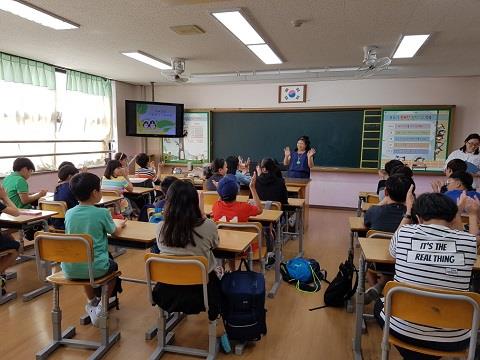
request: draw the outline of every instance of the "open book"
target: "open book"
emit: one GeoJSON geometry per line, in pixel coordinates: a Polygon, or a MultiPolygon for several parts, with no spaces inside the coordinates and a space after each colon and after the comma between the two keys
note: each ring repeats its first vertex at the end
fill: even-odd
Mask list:
{"type": "Polygon", "coordinates": [[[480,168],[475,165],[474,164],[470,162],[466,162],[467,168],[467,172],[473,174],[475,174],[479,172],[480,170],[480,168]]]}

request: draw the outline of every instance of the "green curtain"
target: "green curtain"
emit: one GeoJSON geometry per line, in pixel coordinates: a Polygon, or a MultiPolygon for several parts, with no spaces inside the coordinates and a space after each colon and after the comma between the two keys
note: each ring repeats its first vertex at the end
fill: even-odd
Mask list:
{"type": "Polygon", "coordinates": [[[35,85],[36,86],[46,87],[51,90],[56,89],[55,74],[55,70],[53,66],[40,62],[4,53],[0,53],[0,80],[11,82],[35,85]]]}
{"type": "Polygon", "coordinates": [[[92,95],[105,96],[111,98],[112,94],[111,80],[97,76],[92,75],[76,71],[71,70],[67,70],[67,90],[73,91],[77,91],[92,95]]]}

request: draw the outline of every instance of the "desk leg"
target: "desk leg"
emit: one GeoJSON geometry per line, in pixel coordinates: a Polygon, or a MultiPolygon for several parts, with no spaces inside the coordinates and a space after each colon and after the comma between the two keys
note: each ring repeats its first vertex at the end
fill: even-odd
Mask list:
{"type": "Polygon", "coordinates": [[[19,251],[19,255],[17,259],[16,260],[16,264],[18,264],[29,261],[35,259],[35,257],[30,255],[25,255],[24,252],[24,232],[23,228],[20,228],[19,231],[19,240],[20,244],[19,251]]]}
{"type": "Polygon", "coordinates": [[[247,261],[248,259],[248,265],[251,271],[252,270],[253,272],[253,251],[252,246],[250,243],[248,250],[248,256],[247,261]]]}
{"type": "Polygon", "coordinates": [[[362,213],[361,205],[362,205],[363,198],[361,197],[359,197],[358,200],[357,211],[356,213],[357,217],[360,217],[362,213]]]}
{"type": "Polygon", "coordinates": [[[269,298],[274,298],[275,295],[280,285],[281,281],[280,264],[282,260],[282,237],[280,219],[277,223],[277,235],[275,241],[275,281],[268,295],[269,298]]]}
{"type": "Polygon", "coordinates": [[[362,253],[359,262],[359,272],[358,274],[359,278],[356,296],[356,306],[355,323],[353,344],[353,348],[354,360],[362,360],[361,339],[362,333],[362,329],[364,306],[365,277],[365,260],[362,253]]]}
{"type": "Polygon", "coordinates": [[[299,257],[303,257],[304,253],[303,247],[304,233],[304,223],[303,221],[304,211],[303,207],[296,209],[297,217],[297,227],[296,232],[298,233],[299,239],[299,251],[298,255],[299,257]]]}

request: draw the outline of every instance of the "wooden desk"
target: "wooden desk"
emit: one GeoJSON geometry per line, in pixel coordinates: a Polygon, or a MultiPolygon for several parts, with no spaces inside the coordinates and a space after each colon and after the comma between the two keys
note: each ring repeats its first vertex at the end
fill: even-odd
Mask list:
{"type": "MultiPolygon", "coordinates": [[[[142,249],[150,248],[156,242],[156,234],[157,224],[127,220],[126,225],[117,236],[109,235],[109,244],[127,248],[142,249]]],[[[114,221],[118,226],[123,220],[114,219],[114,221]]]]}
{"type": "Polygon", "coordinates": [[[100,201],[95,205],[98,206],[106,206],[116,202],[122,200],[122,197],[118,196],[116,196],[104,195],[100,201]]]}
{"type": "MultiPolygon", "coordinates": [[[[42,224],[43,230],[47,232],[49,231],[47,220],[54,215],[58,214],[58,212],[50,211],[41,211],[41,214],[31,215],[27,215],[23,214],[16,217],[3,213],[0,216],[0,226],[2,227],[19,229],[20,248],[19,250],[21,255],[19,261],[22,262],[35,259],[35,256],[27,256],[23,254],[24,246],[24,232],[28,227],[38,223],[42,224]]],[[[38,274],[39,277],[43,277],[44,285],[27,293],[23,294],[23,301],[29,301],[49,291],[53,288],[51,284],[46,281],[45,276],[48,275],[52,265],[48,262],[44,262],[43,267],[43,274],[38,274]]],[[[33,211],[38,212],[38,209],[33,211]]]]}
{"type": "Polygon", "coordinates": [[[287,192],[289,187],[293,187],[300,188],[297,197],[305,200],[303,211],[303,221],[304,233],[308,229],[309,215],[309,188],[311,180],[308,179],[285,178],[285,183],[287,187],[287,192]]]}
{"type": "Polygon", "coordinates": [[[300,192],[301,188],[296,186],[287,186],[287,191],[290,193],[296,193],[298,195],[300,192]]]}
{"type": "Polygon", "coordinates": [[[369,209],[374,206],[376,206],[379,204],[371,203],[364,203],[366,202],[362,203],[361,208],[362,212],[366,212],[369,209]]]}
{"type": "Polygon", "coordinates": [[[264,209],[262,213],[258,215],[250,217],[248,221],[253,221],[266,222],[275,223],[279,221],[283,213],[283,211],[277,210],[270,210],[264,209]]]}
{"type": "Polygon", "coordinates": [[[237,253],[241,253],[247,249],[252,241],[256,238],[257,234],[252,232],[248,232],[240,231],[225,229],[218,229],[219,239],[219,245],[217,249],[220,250],[237,253]]]}
{"type": "Polygon", "coordinates": [[[128,192],[124,192],[127,194],[142,195],[144,195],[154,191],[155,190],[154,188],[142,187],[133,187],[132,191],[128,192]]]}
{"type": "Polygon", "coordinates": [[[358,197],[357,216],[361,216],[362,207],[362,203],[365,202],[369,194],[370,195],[378,195],[374,192],[360,191],[358,197]]]}
{"type": "MultiPolygon", "coordinates": [[[[355,323],[353,344],[354,360],[362,360],[362,355],[361,342],[364,305],[364,303],[366,262],[389,264],[395,264],[395,259],[390,255],[389,251],[390,239],[370,238],[359,238],[362,253],[360,259],[358,278],[358,283],[356,301],[356,306],[355,323]]],[[[473,268],[475,270],[480,270],[480,256],[477,254],[477,259],[473,268]]]]}
{"type": "Polygon", "coordinates": [[[362,217],[349,217],[349,220],[350,230],[354,232],[365,232],[369,230],[365,225],[364,222],[364,218],[362,217]]]}
{"type": "Polygon", "coordinates": [[[305,203],[305,199],[297,198],[288,198],[288,205],[292,206],[293,207],[304,207],[305,203]]]}

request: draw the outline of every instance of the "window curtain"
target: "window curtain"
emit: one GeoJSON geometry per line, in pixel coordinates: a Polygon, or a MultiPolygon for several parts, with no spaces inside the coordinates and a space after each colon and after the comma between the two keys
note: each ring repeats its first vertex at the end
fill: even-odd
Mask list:
{"type": "MultiPolygon", "coordinates": [[[[57,139],[70,139],[103,140],[103,143],[96,142],[88,143],[74,143],[75,151],[81,152],[88,151],[104,151],[108,150],[108,142],[112,137],[112,89],[111,80],[100,77],[71,70],[66,70],[66,91],[63,95],[63,99],[59,103],[57,107],[61,113],[61,122],[57,129],[57,139]]],[[[85,166],[100,165],[104,165],[105,154],[77,155],[71,156],[69,161],[85,166]]],[[[70,152],[72,147],[65,143],[57,143],[57,152],[70,152]]],[[[60,156],[57,161],[61,161],[60,156]]]]}
{"type": "MultiPolygon", "coordinates": [[[[56,86],[55,77],[55,69],[50,65],[28,59],[10,55],[0,52],[0,119],[2,126],[0,133],[0,140],[19,140],[52,140],[55,136],[55,127],[54,118],[56,98],[55,91],[56,86]]],[[[3,156],[12,155],[26,155],[54,153],[54,147],[53,143],[10,143],[8,144],[0,144],[0,152],[3,156]]],[[[44,156],[31,158],[38,170],[45,170],[54,167],[54,156],[44,156]]],[[[6,174],[11,171],[14,158],[0,159],[0,174],[6,174]]]]}

